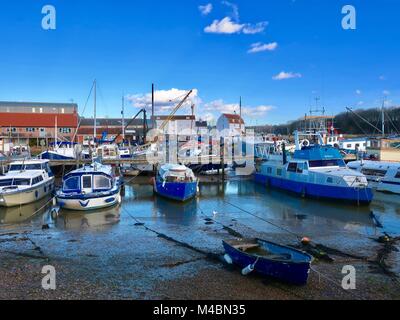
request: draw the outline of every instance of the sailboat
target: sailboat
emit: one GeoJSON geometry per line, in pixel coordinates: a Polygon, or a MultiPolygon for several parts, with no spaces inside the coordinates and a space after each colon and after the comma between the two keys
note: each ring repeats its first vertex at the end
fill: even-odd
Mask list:
{"type": "Polygon", "coordinates": [[[55,140],[53,144],[50,145],[53,147],[53,150],[48,150],[40,154],[39,158],[49,160],[71,160],[76,159],[76,153],[75,148],[76,144],[72,142],[59,142],[58,139],[58,125],[57,121],[58,119],[59,118],[55,117],[55,140]]]}
{"type": "MultiPolygon", "coordinates": [[[[111,166],[101,164],[94,158],[92,164],[79,169],[75,170],[64,176],[63,181],[62,189],[57,192],[57,201],[60,208],[64,209],[80,211],[86,211],[100,209],[113,206],[121,203],[122,199],[121,194],[121,188],[122,182],[120,177],[116,176],[111,166]]],[[[96,81],[94,81],[94,143],[96,140],[97,129],[96,126],[96,81]]]]}

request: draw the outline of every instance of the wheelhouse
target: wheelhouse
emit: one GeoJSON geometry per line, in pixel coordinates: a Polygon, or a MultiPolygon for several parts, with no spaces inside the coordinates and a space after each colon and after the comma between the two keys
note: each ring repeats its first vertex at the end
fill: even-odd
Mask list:
{"type": "Polygon", "coordinates": [[[114,181],[112,177],[100,172],[92,173],[78,172],[80,173],[76,173],[68,175],[64,178],[63,187],[62,189],[63,193],[94,193],[99,192],[106,191],[110,190],[113,186],[114,181]]]}

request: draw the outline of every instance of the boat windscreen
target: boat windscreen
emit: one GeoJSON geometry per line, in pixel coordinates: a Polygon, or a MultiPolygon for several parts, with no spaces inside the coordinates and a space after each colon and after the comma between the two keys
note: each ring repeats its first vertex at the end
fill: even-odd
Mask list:
{"type": "Polygon", "coordinates": [[[0,182],[0,187],[5,187],[12,186],[12,183],[13,179],[1,179],[0,182]]]}
{"type": "Polygon", "coordinates": [[[80,188],[80,178],[79,176],[75,176],[69,178],[64,181],[63,190],[64,191],[79,190],[80,188]]]}
{"type": "Polygon", "coordinates": [[[315,160],[309,161],[309,164],[310,168],[325,167],[338,167],[336,166],[342,167],[346,167],[344,160],[340,159],[333,159],[329,160],[315,160]]]}
{"type": "Polygon", "coordinates": [[[41,170],[42,168],[41,164],[39,163],[35,164],[26,164],[25,166],[25,170],[41,170]]]}
{"type": "Polygon", "coordinates": [[[24,166],[21,164],[14,164],[10,165],[9,171],[22,171],[24,166]]]}
{"type": "Polygon", "coordinates": [[[14,179],[13,184],[13,186],[29,186],[31,183],[31,179],[27,179],[19,178],[18,179],[14,179]]]}

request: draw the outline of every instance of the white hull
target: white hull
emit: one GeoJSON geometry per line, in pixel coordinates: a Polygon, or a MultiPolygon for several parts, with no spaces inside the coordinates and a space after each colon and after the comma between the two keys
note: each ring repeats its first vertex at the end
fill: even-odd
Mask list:
{"type": "Polygon", "coordinates": [[[100,209],[114,206],[121,203],[122,199],[120,191],[117,194],[83,200],[81,199],[61,199],[57,198],[58,205],[63,209],[77,211],[87,211],[100,209]]]}
{"type": "Polygon", "coordinates": [[[397,194],[400,194],[400,185],[389,184],[382,181],[381,184],[380,182],[377,188],[377,191],[382,192],[397,194]]]}
{"type": "Polygon", "coordinates": [[[54,188],[54,178],[49,181],[36,187],[32,187],[25,191],[23,190],[17,192],[7,193],[0,193],[0,207],[13,207],[27,204],[35,202],[45,197],[53,192],[54,188]]]}

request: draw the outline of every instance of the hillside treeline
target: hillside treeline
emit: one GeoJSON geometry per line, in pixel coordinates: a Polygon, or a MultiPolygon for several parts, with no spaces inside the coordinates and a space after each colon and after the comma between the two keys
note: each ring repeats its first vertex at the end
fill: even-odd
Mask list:
{"type": "MultiPolygon", "coordinates": [[[[370,135],[379,134],[382,127],[382,112],[380,108],[374,108],[372,109],[363,109],[355,110],[354,113],[349,111],[341,113],[335,116],[334,121],[334,126],[338,131],[340,133],[356,135],[370,135]],[[372,126],[366,122],[366,121],[371,122],[372,126]],[[365,119],[367,121],[362,120],[361,118],[365,119]]],[[[267,125],[254,128],[258,133],[273,133],[283,135],[287,135],[292,133],[296,130],[304,130],[305,126],[304,118],[299,120],[293,121],[286,124],[276,125],[267,125]]],[[[385,108],[385,130],[386,134],[400,134],[400,107],[385,108]]]]}

